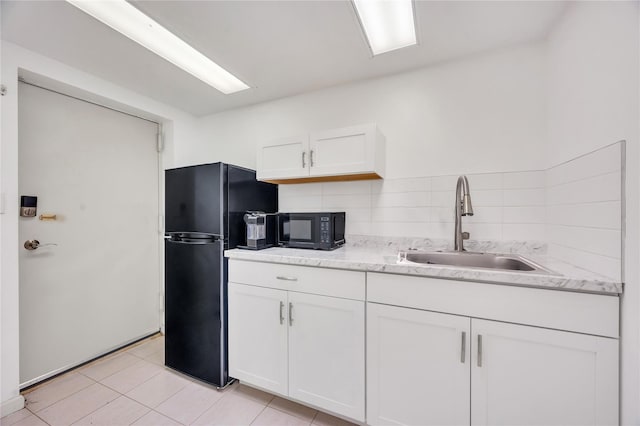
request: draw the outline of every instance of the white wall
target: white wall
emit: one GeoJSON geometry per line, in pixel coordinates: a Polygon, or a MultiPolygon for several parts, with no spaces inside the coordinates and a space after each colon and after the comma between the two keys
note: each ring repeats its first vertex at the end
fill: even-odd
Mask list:
{"type": "Polygon", "coordinates": [[[625,212],[626,216],[624,269],[625,289],[622,299],[621,388],[621,424],[640,424],[640,342],[640,274],[638,268],[640,257],[638,248],[640,216],[638,201],[640,197],[639,177],[640,157],[638,148],[639,92],[639,17],[638,2],[572,2],[548,39],[547,71],[548,75],[548,164],[553,165],[620,140],[627,140],[626,187],[625,212]]]}
{"type": "Polygon", "coordinates": [[[545,112],[544,45],[532,44],[465,59],[411,72],[349,84],[209,116],[202,120],[202,139],[175,148],[176,164],[184,165],[221,160],[255,168],[256,144],[285,136],[369,122],[377,123],[387,139],[386,178],[414,177],[466,173],[517,171],[539,169],[545,164],[545,112]]]}
{"type": "Polygon", "coordinates": [[[173,145],[188,143],[197,136],[194,118],[185,113],[50,59],[3,41],[1,48],[1,83],[7,87],[7,95],[1,97],[0,192],[5,200],[4,213],[0,215],[0,281],[1,285],[0,298],[1,341],[0,362],[0,397],[3,415],[21,406],[23,400],[19,395],[19,368],[18,277],[18,197],[18,75],[25,72],[41,76],[73,90],[87,94],[107,105],[156,119],[164,124],[168,146],[164,159],[164,167],[172,165],[173,145]]]}

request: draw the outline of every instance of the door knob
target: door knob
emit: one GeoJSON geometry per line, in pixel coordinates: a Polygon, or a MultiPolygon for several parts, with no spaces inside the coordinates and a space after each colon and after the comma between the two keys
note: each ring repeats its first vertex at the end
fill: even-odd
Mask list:
{"type": "Polygon", "coordinates": [[[33,240],[29,240],[25,241],[24,246],[24,248],[31,251],[44,246],[57,246],[57,244],[53,243],[49,243],[41,244],[38,240],[34,239],[33,240]]]}
{"type": "Polygon", "coordinates": [[[34,250],[38,248],[40,244],[40,242],[39,241],[34,239],[35,240],[29,240],[25,241],[24,246],[25,249],[30,250],[34,250]]]}

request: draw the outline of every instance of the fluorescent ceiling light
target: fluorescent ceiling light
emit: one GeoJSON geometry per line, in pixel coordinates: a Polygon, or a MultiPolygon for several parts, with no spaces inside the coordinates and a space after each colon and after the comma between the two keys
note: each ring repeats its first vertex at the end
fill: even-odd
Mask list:
{"type": "Polygon", "coordinates": [[[218,65],[126,1],[122,0],[97,1],[93,0],[66,0],[71,4],[119,32],[194,76],[225,94],[241,91],[250,87],[218,65]]]}
{"type": "Polygon", "coordinates": [[[375,55],[417,44],[412,0],[352,0],[364,31],[373,55],[375,55]]]}

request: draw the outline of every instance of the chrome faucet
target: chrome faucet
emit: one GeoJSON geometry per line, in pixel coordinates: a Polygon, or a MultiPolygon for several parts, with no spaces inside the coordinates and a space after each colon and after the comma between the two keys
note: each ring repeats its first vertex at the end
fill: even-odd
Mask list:
{"type": "Polygon", "coordinates": [[[455,213],[455,225],[454,246],[454,250],[460,252],[465,251],[463,245],[463,240],[469,239],[469,232],[462,232],[461,223],[461,216],[473,216],[473,210],[470,197],[469,184],[465,175],[458,177],[456,188],[455,213]]]}

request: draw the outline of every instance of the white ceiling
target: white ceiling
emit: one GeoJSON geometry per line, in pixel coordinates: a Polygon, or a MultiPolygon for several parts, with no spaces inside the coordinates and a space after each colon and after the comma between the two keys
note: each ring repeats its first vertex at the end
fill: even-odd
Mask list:
{"type": "Polygon", "coordinates": [[[63,1],[2,1],[2,39],[9,41],[198,116],[314,90],[343,83],[396,73],[480,52],[544,38],[566,6],[562,1],[415,1],[419,45],[374,57],[370,53],[351,3],[346,1],[133,1],[134,5],[251,86],[249,90],[229,95],[224,95],[63,1]]]}

